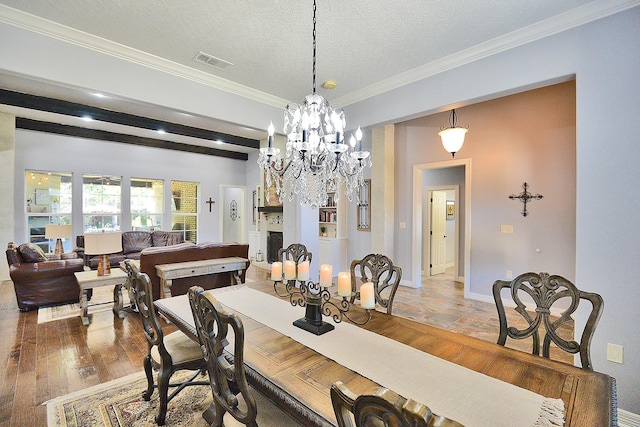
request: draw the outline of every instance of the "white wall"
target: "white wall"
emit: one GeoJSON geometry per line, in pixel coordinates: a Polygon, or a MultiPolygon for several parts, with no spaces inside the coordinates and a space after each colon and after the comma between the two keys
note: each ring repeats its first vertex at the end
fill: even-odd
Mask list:
{"type": "MultiPolygon", "coordinates": [[[[592,356],[595,369],[617,377],[619,404],[620,408],[640,414],[640,336],[635,329],[640,301],[640,197],[634,188],[640,177],[639,159],[640,111],[640,7],[635,7],[627,11],[527,44],[425,79],[345,108],[345,113],[351,122],[374,126],[437,111],[454,103],[468,103],[540,86],[566,76],[576,75],[577,176],[576,261],[575,279],[578,286],[601,294],[605,302],[604,312],[592,343],[592,356]],[[624,346],[624,365],[606,361],[606,343],[614,343],[624,346]]],[[[403,212],[401,221],[409,222],[411,205],[398,206],[403,212]]]]}
{"type": "MultiPolygon", "coordinates": [[[[82,234],[82,207],[81,190],[83,173],[109,174],[123,177],[123,183],[128,182],[132,177],[143,178],[164,179],[165,209],[163,220],[163,229],[170,230],[171,226],[170,210],[170,180],[192,181],[200,183],[200,211],[198,219],[198,242],[220,241],[219,228],[220,221],[219,210],[215,204],[211,212],[205,202],[210,197],[219,204],[221,199],[220,185],[245,186],[245,161],[162,149],[158,149],[29,131],[16,130],[15,177],[15,223],[13,239],[17,242],[26,242],[28,237],[24,204],[25,170],[72,172],[74,184],[73,215],[73,236],[82,234]]],[[[123,215],[122,222],[123,230],[130,229],[130,218],[123,215]]],[[[124,204],[129,205],[126,201],[128,193],[123,192],[124,204]]]]}

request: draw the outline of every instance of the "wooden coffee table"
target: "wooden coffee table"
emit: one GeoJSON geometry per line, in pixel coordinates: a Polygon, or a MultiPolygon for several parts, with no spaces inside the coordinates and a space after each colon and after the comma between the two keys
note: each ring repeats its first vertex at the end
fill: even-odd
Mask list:
{"type": "Polygon", "coordinates": [[[80,298],[81,314],[83,325],[89,325],[90,321],[88,314],[88,290],[91,289],[104,286],[114,286],[114,294],[113,311],[119,318],[123,318],[124,314],[122,294],[122,287],[128,277],[127,273],[117,268],[113,268],[110,275],[100,276],[97,275],[97,270],[93,270],[74,273],[80,289],[80,298]]]}

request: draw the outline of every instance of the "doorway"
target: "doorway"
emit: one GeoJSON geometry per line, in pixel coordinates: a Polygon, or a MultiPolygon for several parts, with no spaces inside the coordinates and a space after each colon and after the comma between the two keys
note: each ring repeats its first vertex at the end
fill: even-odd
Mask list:
{"type": "Polygon", "coordinates": [[[222,242],[226,242],[231,243],[235,242],[242,243],[246,242],[245,233],[245,187],[238,187],[221,185],[221,199],[220,207],[221,211],[220,232],[222,242]]]}
{"type": "Polygon", "coordinates": [[[412,241],[412,281],[415,287],[419,287],[422,280],[423,265],[427,266],[427,274],[429,274],[430,247],[431,239],[425,239],[425,234],[431,231],[427,224],[428,216],[428,190],[443,190],[459,186],[458,192],[452,200],[455,201],[455,217],[457,225],[455,242],[454,271],[454,280],[464,283],[465,297],[469,292],[470,246],[471,163],[471,159],[455,159],[447,161],[421,164],[413,166],[413,227],[414,231],[412,241]],[[455,180],[448,180],[447,175],[455,172],[460,176],[455,180]],[[439,181],[427,179],[429,174],[437,174],[439,181]],[[462,184],[458,184],[461,180],[462,184]]]}
{"type": "Polygon", "coordinates": [[[458,239],[459,234],[458,230],[459,224],[456,209],[459,196],[459,185],[444,186],[425,187],[425,217],[423,225],[423,254],[422,271],[423,275],[432,276],[442,274],[450,267],[457,272],[459,244],[458,239]]]}

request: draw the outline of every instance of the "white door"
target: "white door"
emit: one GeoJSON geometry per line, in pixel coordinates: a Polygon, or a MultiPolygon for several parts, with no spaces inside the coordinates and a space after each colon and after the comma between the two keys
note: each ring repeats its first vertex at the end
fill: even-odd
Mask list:
{"type": "Polygon", "coordinates": [[[446,269],[446,237],[445,233],[446,227],[446,191],[433,191],[431,197],[431,217],[430,227],[431,231],[430,238],[430,275],[443,274],[446,269]]]}
{"type": "Polygon", "coordinates": [[[223,207],[222,216],[222,242],[235,242],[244,243],[244,229],[243,227],[245,219],[244,210],[244,188],[240,187],[228,187],[224,186],[222,191],[223,197],[222,203],[223,207]]]}

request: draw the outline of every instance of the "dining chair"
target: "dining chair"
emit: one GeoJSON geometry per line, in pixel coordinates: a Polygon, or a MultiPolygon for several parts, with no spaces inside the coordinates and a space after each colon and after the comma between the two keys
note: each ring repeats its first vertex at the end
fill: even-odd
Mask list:
{"type": "Polygon", "coordinates": [[[581,364],[583,369],[593,370],[590,354],[590,344],[604,307],[604,302],[600,295],[579,290],[575,285],[564,277],[543,272],[539,274],[530,272],[519,275],[511,281],[496,280],[493,285],[493,294],[498,313],[500,325],[500,331],[497,343],[504,346],[508,337],[519,341],[531,337],[533,342],[532,354],[540,355],[540,328],[543,324],[545,330],[542,348],[542,357],[550,358],[550,346],[552,341],[557,347],[571,354],[580,353],[581,364]],[[575,321],[571,315],[576,311],[583,300],[589,301],[592,307],[581,336],[580,342],[576,342],[573,338],[564,338],[559,332],[564,325],[570,326],[573,322],[575,331],[575,321]],[[502,291],[505,287],[509,289],[511,298],[516,305],[514,310],[524,318],[527,325],[521,328],[508,324],[506,311],[502,299],[502,291]],[[559,317],[553,314],[551,309],[558,309],[559,317]]]}
{"type": "Polygon", "coordinates": [[[212,427],[222,427],[224,415],[228,413],[238,422],[247,426],[255,427],[259,424],[263,426],[298,426],[300,425],[265,396],[256,391],[261,406],[259,412],[253,390],[247,382],[244,363],[244,325],[237,315],[225,311],[213,295],[194,285],[187,292],[202,353],[207,365],[213,399],[212,405],[203,416],[212,427]],[[231,349],[227,350],[228,345],[231,349]]]}
{"type": "Polygon", "coordinates": [[[306,245],[298,243],[290,244],[287,248],[282,248],[278,250],[277,260],[281,262],[285,260],[292,260],[299,264],[300,262],[307,261],[312,262],[312,253],[308,251],[306,245]]]}
{"type": "Polygon", "coordinates": [[[367,394],[357,395],[350,391],[340,380],[331,385],[330,394],[332,403],[339,427],[374,427],[385,426],[408,427],[463,427],[460,423],[432,413],[428,407],[411,399],[408,400],[389,389],[380,387],[367,394]]]}
{"type": "Polygon", "coordinates": [[[165,336],[158,320],[153,303],[150,280],[146,273],[141,273],[135,265],[126,259],[125,264],[131,286],[130,290],[133,295],[148,345],[148,352],[144,359],[143,364],[147,380],[147,387],[142,396],[144,400],[150,401],[154,388],[158,388],[159,400],[158,413],[155,420],[158,425],[165,425],[168,402],[187,386],[196,385],[208,385],[209,381],[196,379],[200,375],[204,375],[206,365],[198,344],[180,331],[175,331],[165,336]],[[188,377],[185,381],[172,383],[171,376],[176,372],[181,370],[194,370],[194,374],[188,377]],[[158,369],[157,382],[153,380],[153,369],[158,369]],[[170,395],[169,388],[175,388],[170,395]]]}
{"type": "MultiPolygon", "coordinates": [[[[394,264],[390,258],[381,254],[370,254],[359,260],[353,260],[350,267],[352,292],[357,292],[356,280],[359,276],[361,283],[373,282],[375,302],[383,308],[388,314],[392,314],[393,301],[402,276],[402,269],[394,264]]],[[[352,304],[355,300],[355,296],[350,299],[352,304]]]]}

